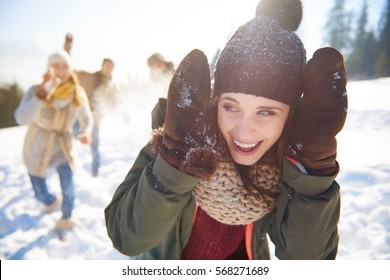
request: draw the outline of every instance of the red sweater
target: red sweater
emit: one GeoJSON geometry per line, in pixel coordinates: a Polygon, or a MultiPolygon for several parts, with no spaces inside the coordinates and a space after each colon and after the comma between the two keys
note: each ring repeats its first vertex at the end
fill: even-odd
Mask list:
{"type": "Polygon", "coordinates": [[[182,254],[182,259],[215,260],[222,260],[228,258],[240,248],[244,237],[245,229],[245,225],[229,225],[221,223],[210,217],[205,211],[198,207],[190,238],[182,254]]]}

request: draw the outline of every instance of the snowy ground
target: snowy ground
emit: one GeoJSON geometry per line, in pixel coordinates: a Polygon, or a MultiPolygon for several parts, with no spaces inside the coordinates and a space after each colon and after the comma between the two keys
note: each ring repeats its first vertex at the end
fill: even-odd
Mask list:
{"type": "MultiPolygon", "coordinates": [[[[100,175],[97,179],[90,176],[90,165],[91,157],[89,147],[78,144],[76,150],[80,167],[76,174],[76,202],[74,216],[78,221],[78,226],[71,232],[66,241],[59,241],[52,229],[56,220],[60,218],[60,211],[47,215],[41,215],[42,207],[34,197],[30,183],[21,159],[21,150],[26,127],[19,127],[0,130],[0,259],[77,259],[127,259],[113,248],[105,230],[103,212],[117,186],[123,179],[139,151],[150,136],[150,112],[159,94],[153,94],[152,90],[139,88],[126,91],[119,109],[105,118],[101,127],[101,142],[102,164],[100,175]]],[[[339,143],[338,159],[342,169],[338,178],[342,191],[342,212],[339,226],[340,242],[338,259],[346,260],[353,259],[390,259],[390,144],[390,78],[369,81],[350,82],[348,86],[349,104],[349,113],[345,128],[338,137],[339,143]]],[[[48,178],[49,189],[54,193],[61,193],[57,176],[53,171],[48,178]]]]}

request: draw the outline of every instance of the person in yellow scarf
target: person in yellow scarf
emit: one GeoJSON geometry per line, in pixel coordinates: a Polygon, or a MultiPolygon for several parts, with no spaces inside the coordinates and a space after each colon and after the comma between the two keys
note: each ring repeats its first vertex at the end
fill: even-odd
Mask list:
{"type": "MultiPolygon", "coordinates": [[[[41,84],[38,88],[36,94],[37,98],[47,101],[49,103],[53,101],[63,101],[72,99],[72,103],[76,106],[80,106],[82,101],[80,96],[79,87],[80,84],[77,76],[74,71],[70,68],[66,62],[57,61],[57,54],[53,54],[54,58],[49,66],[47,71],[43,76],[43,80],[41,84]]],[[[65,53],[61,55],[66,55],[65,53]]]]}
{"type": "Polygon", "coordinates": [[[43,212],[47,213],[56,210],[61,207],[62,217],[56,224],[57,229],[71,228],[76,224],[72,216],[74,205],[74,187],[73,172],[75,168],[74,157],[72,153],[73,131],[73,125],[76,120],[81,124],[81,128],[76,138],[82,143],[87,144],[91,142],[91,133],[93,126],[93,118],[85,91],[81,86],[73,70],[71,57],[64,51],[60,51],[48,56],[48,70],[43,76],[41,84],[32,86],[27,92],[15,112],[15,118],[18,123],[28,125],[28,129],[24,143],[23,156],[36,198],[45,205],[43,212]],[[62,193],[62,197],[49,193],[46,183],[46,173],[49,168],[55,168],[59,174],[62,193]]]}

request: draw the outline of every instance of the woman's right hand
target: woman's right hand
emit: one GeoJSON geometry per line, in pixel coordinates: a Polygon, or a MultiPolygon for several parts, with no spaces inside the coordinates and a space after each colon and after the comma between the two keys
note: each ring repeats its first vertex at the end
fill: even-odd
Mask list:
{"type": "Polygon", "coordinates": [[[61,80],[55,77],[54,69],[50,66],[47,71],[43,74],[43,78],[41,83],[38,87],[37,91],[36,92],[36,96],[38,99],[47,101],[50,99],[51,95],[54,91],[55,87],[57,87],[61,82],[61,80]]]}
{"type": "Polygon", "coordinates": [[[209,112],[209,107],[211,91],[210,70],[207,58],[204,53],[198,50],[193,50],[183,59],[173,77],[170,84],[168,94],[165,122],[162,134],[157,135],[158,140],[155,142],[160,155],[170,164],[183,172],[202,179],[208,179],[214,172],[218,164],[217,154],[215,147],[217,136],[215,127],[210,119],[209,112]]]}

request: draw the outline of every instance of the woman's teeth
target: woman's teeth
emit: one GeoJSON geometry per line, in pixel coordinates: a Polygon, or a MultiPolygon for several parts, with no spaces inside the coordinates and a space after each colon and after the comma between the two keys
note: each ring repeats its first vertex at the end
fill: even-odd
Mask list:
{"type": "Polygon", "coordinates": [[[234,140],[235,145],[236,145],[241,148],[244,149],[251,149],[255,147],[259,142],[254,143],[250,144],[240,143],[242,142],[240,142],[235,139],[234,140]]]}

